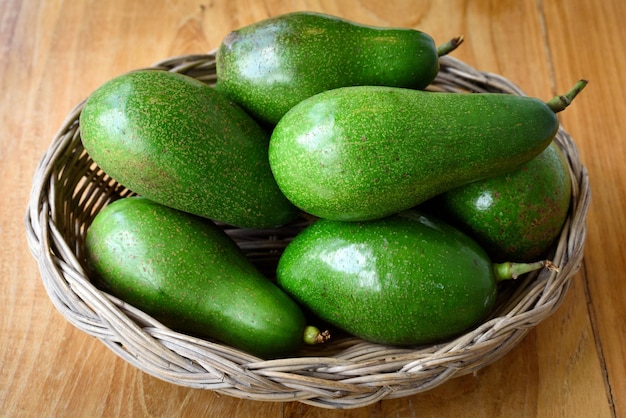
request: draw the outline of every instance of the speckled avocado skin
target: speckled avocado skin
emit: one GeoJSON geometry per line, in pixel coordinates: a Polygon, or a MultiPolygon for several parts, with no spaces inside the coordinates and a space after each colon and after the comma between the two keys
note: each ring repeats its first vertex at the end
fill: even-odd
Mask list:
{"type": "Polygon", "coordinates": [[[305,323],[304,315],[292,299],[255,269],[231,239],[211,221],[158,204],[142,197],[128,197],[111,203],[97,214],[87,233],[85,247],[88,265],[106,290],[179,331],[218,340],[258,356],[266,358],[288,355],[299,348],[302,341],[305,323]]]}
{"type": "Polygon", "coordinates": [[[541,154],[514,171],[504,175],[475,182],[450,191],[436,198],[435,203],[429,205],[456,225],[468,233],[484,247],[495,262],[510,260],[526,262],[535,261],[541,258],[559,235],[569,210],[572,189],[569,169],[564,157],[557,145],[553,142],[541,154]]]}
{"type": "Polygon", "coordinates": [[[508,172],[535,157],[547,147],[558,130],[558,121],[553,111],[544,103],[534,98],[492,93],[477,94],[437,93],[398,88],[374,86],[357,86],[336,89],[320,93],[298,104],[283,117],[272,133],[269,151],[270,165],[279,186],[287,198],[304,211],[322,218],[350,221],[371,220],[408,209],[439,194],[476,180],[508,172]]]}
{"type": "Polygon", "coordinates": [[[379,220],[364,222],[345,222],[320,219],[302,232],[289,244],[280,259],[277,271],[277,282],[297,301],[330,323],[354,335],[372,342],[399,345],[410,345],[435,342],[455,335],[473,326],[487,315],[495,302],[497,288],[488,256],[477,243],[454,228],[433,217],[410,211],[379,220]]]}
{"type": "Polygon", "coordinates": [[[384,28],[363,25],[333,16],[309,12],[295,12],[260,21],[232,32],[226,36],[218,49],[216,59],[217,80],[216,88],[231,97],[258,120],[272,126],[293,106],[304,99],[320,92],[334,88],[355,85],[383,85],[422,89],[433,81],[439,70],[439,57],[434,41],[428,34],[410,28],[384,28]]]}
{"type": "Polygon", "coordinates": [[[270,170],[267,157],[269,136],[251,117],[230,100],[204,83],[184,75],[155,70],[140,70],[119,76],[103,84],[88,97],[80,116],[80,132],[85,149],[101,169],[127,188],[160,203],[197,215],[241,227],[269,227],[284,224],[293,218],[298,212],[279,190],[270,170]]]}

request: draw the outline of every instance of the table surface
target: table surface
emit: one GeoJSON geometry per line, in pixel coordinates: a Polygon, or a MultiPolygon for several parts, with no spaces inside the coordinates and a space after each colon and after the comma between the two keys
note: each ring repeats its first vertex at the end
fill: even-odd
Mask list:
{"type": "Polygon", "coordinates": [[[626,231],[626,149],[624,141],[626,106],[622,93],[626,83],[625,32],[626,2],[619,0],[413,1],[271,1],[213,0],[209,1],[111,0],[100,2],[72,2],[7,0],[0,2],[0,142],[0,228],[3,243],[0,262],[0,363],[0,411],[10,416],[71,416],[80,411],[82,416],[155,416],[372,417],[376,416],[585,417],[626,417],[626,256],[619,242],[626,231]],[[479,69],[504,75],[532,96],[547,99],[570,88],[580,77],[590,80],[589,86],[559,118],[576,142],[590,177],[593,196],[589,213],[584,262],[558,311],[537,326],[503,358],[473,374],[455,378],[427,392],[351,410],[324,410],[296,402],[274,403],[238,399],[208,391],[178,387],[149,376],[122,361],[98,340],[74,328],[55,309],[43,288],[38,268],[27,246],[23,221],[34,169],[68,112],[101,83],[123,72],[148,65],[171,56],[201,53],[214,49],[229,31],[264,18],[296,10],[322,11],[371,25],[413,27],[429,33],[440,43],[462,33],[466,42],[452,55],[479,69]]]}

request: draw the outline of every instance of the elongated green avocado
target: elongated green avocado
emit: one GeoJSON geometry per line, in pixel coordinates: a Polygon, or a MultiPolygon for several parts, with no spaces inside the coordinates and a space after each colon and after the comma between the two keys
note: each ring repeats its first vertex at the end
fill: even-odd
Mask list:
{"type": "Polygon", "coordinates": [[[154,70],[142,70],[121,75],[107,82],[94,91],[86,101],[80,117],[80,132],[85,149],[101,169],[127,188],[160,203],[197,215],[241,227],[269,227],[284,224],[293,218],[298,212],[279,190],[270,170],[267,157],[269,136],[249,115],[230,100],[204,83],[184,75],[154,70]]]}
{"type": "Polygon", "coordinates": [[[348,222],[320,219],[304,230],[289,244],[280,258],[277,273],[277,283],[298,302],[329,323],[354,335],[372,342],[397,345],[412,345],[436,342],[456,335],[478,324],[493,308],[497,294],[497,282],[543,267],[545,262],[494,265],[481,247],[473,240],[453,227],[431,216],[414,211],[408,211],[384,219],[362,222],[348,222]]]}
{"type": "Polygon", "coordinates": [[[388,28],[369,26],[325,14],[306,12],[295,12],[267,19],[235,30],[226,36],[218,49],[216,59],[217,82],[216,88],[232,98],[257,119],[272,126],[293,106],[307,97],[333,88],[356,85],[383,85],[412,88],[423,88],[432,82],[439,70],[439,54],[433,40],[428,34],[410,28],[388,28]]]}
{"type": "Polygon", "coordinates": [[[106,290],[179,331],[218,340],[261,357],[269,358],[289,355],[298,349],[304,341],[305,317],[297,304],[271,281],[258,272],[229,237],[209,220],[170,208],[141,197],[129,197],[111,203],[97,214],[87,233],[85,246],[88,264],[106,290]]]}
{"type": "Polygon", "coordinates": [[[549,105],[535,98],[495,93],[476,93],[472,94],[438,93],[381,86],[358,86],[340,88],[320,93],[298,104],[283,117],[272,133],[269,150],[270,165],[278,185],[288,199],[305,212],[323,218],[352,221],[371,220],[408,209],[439,194],[471,182],[509,172],[538,155],[549,145],[559,126],[555,111],[564,108],[564,96],[549,105]]]}

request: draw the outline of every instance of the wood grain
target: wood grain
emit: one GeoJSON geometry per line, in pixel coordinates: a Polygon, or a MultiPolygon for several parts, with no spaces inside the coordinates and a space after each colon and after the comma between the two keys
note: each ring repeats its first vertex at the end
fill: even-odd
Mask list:
{"type": "Polygon", "coordinates": [[[0,249],[0,319],[0,416],[32,416],[391,417],[435,416],[510,417],[626,417],[626,280],[626,256],[619,244],[626,231],[626,153],[624,141],[626,107],[621,93],[626,81],[626,56],[622,53],[626,35],[622,29],[626,8],[622,0],[606,0],[601,2],[544,0],[402,1],[220,1],[153,1],[59,2],[6,0],[0,3],[0,197],[0,232],[4,243],[0,249]],[[230,30],[266,17],[296,10],[327,12],[367,24],[414,27],[430,33],[439,44],[462,33],[466,41],[453,55],[482,70],[502,74],[520,86],[527,94],[546,99],[566,90],[579,78],[588,78],[591,84],[559,118],[578,145],[582,159],[589,170],[593,193],[584,263],[559,310],[529,333],[525,339],[503,358],[472,375],[456,378],[430,391],[353,410],[323,410],[300,403],[269,403],[239,399],[200,390],[174,386],[138,371],[120,359],[97,340],[75,329],[55,310],[41,283],[38,268],[25,243],[23,219],[34,168],[67,113],[101,83],[122,72],[149,65],[166,57],[204,52],[215,48],[230,30]]]}
{"type": "Polygon", "coordinates": [[[588,167],[593,194],[593,202],[589,215],[588,247],[584,272],[587,279],[589,311],[599,345],[600,360],[607,373],[610,401],[614,403],[618,416],[626,416],[626,349],[626,288],[620,267],[626,263],[626,254],[623,249],[624,227],[626,223],[626,212],[622,209],[626,201],[626,179],[623,166],[626,155],[626,145],[622,139],[625,126],[622,93],[626,75],[623,70],[626,65],[626,57],[621,46],[626,40],[626,34],[619,27],[620,18],[626,15],[625,2],[575,3],[562,4],[546,2],[547,25],[554,25],[553,35],[550,41],[550,49],[553,53],[555,66],[563,76],[556,85],[564,88],[562,84],[582,75],[593,81],[593,85],[572,111],[563,113],[561,120],[573,136],[586,137],[579,144],[582,159],[588,167]],[[599,29],[589,31],[590,27],[599,29]]]}

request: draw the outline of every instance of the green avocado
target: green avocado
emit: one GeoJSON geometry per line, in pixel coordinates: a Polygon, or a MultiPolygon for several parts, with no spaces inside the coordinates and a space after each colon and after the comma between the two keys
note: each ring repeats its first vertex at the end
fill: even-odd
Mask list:
{"type": "Polygon", "coordinates": [[[302,306],[310,310],[327,322],[351,334],[371,342],[396,345],[413,345],[437,342],[456,335],[476,325],[490,313],[496,300],[498,282],[543,267],[544,263],[494,265],[481,247],[464,233],[434,217],[415,211],[407,211],[383,219],[361,222],[349,222],[320,219],[302,231],[286,248],[279,261],[277,269],[277,283],[302,306]]]}
{"type": "Polygon", "coordinates": [[[444,217],[474,238],[488,253],[494,261],[514,260],[521,261],[529,261],[543,256],[559,235],[569,210],[572,188],[568,164],[558,146],[554,142],[536,157],[511,173],[479,181],[454,189],[435,198],[433,203],[426,205],[437,209],[437,213],[444,217]]]}
{"type": "Polygon", "coordinates": [[[560,126],[555,112],[562,110],[583,86],[578,84],[571,92],[545,103],[535,98],[496,93],[440,93],[381,86],[357,86],[340,88],[323,92],[304,100],[290,110],[278,123],[271,136],[269,151],[270,166],[280,188],[288,199],[305,212],[321,218],[349,221],[373,220],[408,209],[437,195],[471,182],[509,172],[540,154],[551,142],[560,126]]]}
{"type": "Polygon", "coordinates": [[[234,241],[210,220],[161,205],[143,197],[134,196],[115,201],[100,211],[87,231],[85,247],[88,267],[105,290],[179,331],[221,341],[234,347],[264,358],[281,357],[295,352],[304,342],[305,317],[298,305],[283,291],[263,275],[248,261],[234,241]]]}
{"type": "Polygon", "coordinates": [[[217,89],[225,93],[256,118],[271,127],[293,106],[306,98],[323,91],[339,87],[357,85],[383,85],[421,89],[433,81],[439,70],[439,54],[433,40],[428,34],[410,28],[386,28],[363,25],[330,15],[308,12],[295,12],[263,20],[233,31],[224,38],[216,53],[217,89]]]}
{"type": "Polygon", "coordinates": [[[197,215],[240,227],[270,227],[284,224],[295,217],[298,211],[279,190],[270,170],[267,154],[270,135],[257,122],[230,100],[209,86],[189,76],[157,70],[140,70],[121,75],[103,84],[88,97],[80,116],[80,131],[83,144],[88,153],[102,170],[130,190],[160,203],[197,215]]]}

